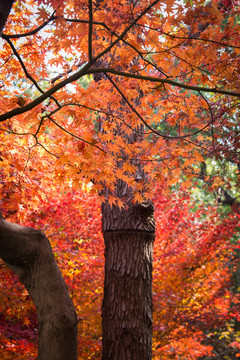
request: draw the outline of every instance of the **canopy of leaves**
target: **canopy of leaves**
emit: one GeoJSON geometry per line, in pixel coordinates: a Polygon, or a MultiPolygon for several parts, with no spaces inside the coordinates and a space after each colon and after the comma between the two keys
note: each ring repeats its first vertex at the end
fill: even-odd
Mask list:
{"type": "MultiPolygon", "coordinates": [[[[113,193],[116,178],[126,181],[135,189],[136,200],[141,200],[140,193],[144,190],[145,196],[152,197],[151,180],[147,184],[141,181],[143,170],[151,179],[172,184],[177,182],[181,172],[185,173],[187,186],[193,175],[193,165],[208,155],[227,156],[238,163],[238,115],[240,91],[239,86],[239,41],[240,27],[238,2],[221,2],[213,0],[207,4],[202,0],[193,3],[189,1],[120,1],[50,0],[16,1],[3,33],[1,46],[0,103],[0,146],[2,165],[8,174],[11,157],[15,157],[16,148],[14,139],[18,134],[26,149],[17,166],[19,171],[39,172],[41,161],[47,161],[51,163],[56,181],[68,178],[76,185],[80,178],[94,180],[95,188],[100,192],[106,184],[113,193]],[[137,177],[137,183],[132,180],[137,177]]],[[[110,202],[118,201],[113,197],[110,202]]]]}

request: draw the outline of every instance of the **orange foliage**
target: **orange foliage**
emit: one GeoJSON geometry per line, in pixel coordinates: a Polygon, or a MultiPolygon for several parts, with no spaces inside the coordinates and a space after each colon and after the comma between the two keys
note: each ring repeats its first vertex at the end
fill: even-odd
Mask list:
{"type": "MultiPolygon", "coordinates": [[[[100,357],[100,311],[103,265],[103,246],[100,231],[100,217],[96,197],[83,185],[93,181],[94,190],[101,192],[105,185],[113,192],[110,203],[124,204],[114,193],[116,179],[122,179],[131,185],[137,200],[142,200],[142,190],[146,198],[153,198],[155,181],[167,189],[185,175],[184,189],[191,185],[198,163],[206,156],[227,157],[238,164],[239,134],[238,128],[240,88],[239,81],[240,26],[238,1],[234,2],[212,0],[210,6],[199,0],[193,7],[190,1],[149,1],[105,0],[98,2],[82,0],[22,0],[15,3],[5,28],[0,47],[0,205],[4,215],[31,226],[42,228],[49,236],[77,309],[81,339],[79,350],[79,359],[100,357]],[[135,181],[140,162],[149,179],[147,184],[135,181]],[[139,129],[143,129],[139,138],[135,139],[139,129]]],[[[170,208],[169,198],[162,195],[156,200],[160,207],[157,215],[158,237],[155,248],[155,326],[154,349],[156,358],[176,359],[176,354],[184,354],[185,360],[208,354],[212,350],[202,343],[206,326],[220,324],[228,318],[231,305],[223,287],[230,277],[226,264],[230,250],[225,240],[233,232],[237,222],[235,215],[222,223],[215,212],[207,213],[209,220],[200,221],[203,210],[194,215],[189,212],[184,200],[173,200],[174,208],[170,208]]],[[[0,301],[1,311],[8,314],[0,319],[1,333],[1,357],[21,360],[34,358],[36,350],[29,339],[36,339],[35,320],[28,296],[6,269],[2,267],[1,279],[6,279],[0,301]],[[22,342],[19,333],[26,330],[26,343],[22,342]],[[7,312],[6,305],[16,303],[14,310],[7,312]],[[16,288],[14,295],[7,285],[13,283],[16,288]],[[14,335],[9,325],[15,321],[14,335]],[[24,305],[17,301],[21,294],[24,305]]]]}
{"type": "Polygon", "coordinates": [[[184,195],[165,199],[159,192],[156,198],[157,240],[155,251],[154,282],[153,286],[154,298],[155,341],[154,345],[156,358],[166,359],[176,359],[180,356],[188,360],[192,360],[212,354],[212,347],[207,340],[219,328],[226,325],[227,321],[239,318],[239,296],[229,290],[232,277],[232,269],[228,264],[236,265],[236,258],[234,261],[234,251],[240,244],[231,244],[231,238],[239,229],[239,217],[233,213],[222,221],[216,208],[199,208],[196,213],[191,210],[188,196],[184,195]]]}
{"type": "MultiPolygon", "coordinates": [[[[229,290],[231,275],[228,265],[229,260],[236,245],[232,246],[229,241],[239,225],[239,218],[234,214],[222,221],[217,212],[200,209],[195,213],[190,212],[189,199],[185,196],[164,197],[157,190],[155,201],[156,206],[157,236],[154,249],[154,281],[153,285],[154,301],[154,335],[153,339],[154,359],[175,359],[179,356],[192,360],[211,353],[212,347],[207,340],[216,329],[232,319],[238,317],[239,297],[229,290]]],[[[24,220],[26,225],[44,230],[51,241],[56,258],[67,284],[76,309],[79,322],[79,336],[78,359],[101,359],[101,306],[103,286],[104,262],[104,249],[101,231],[101,218],[99,208],[99,198],[89,192],[89,188],[82,184],[81,190],[74,190],[70,187],[52,189],[48,195],[48,200],[43,202],[35,212],[28,213],[24,220]]],[[[27,293],[8,269],[2,266],[1,271],[1,296],[0,300],[2,317],[0,321],[1,335],[1,358],[32,359],[36,356],[36,319],[34,309],[27,293]]]]}
{"type": "MultiPolygon", "coordinates": [[[[202,160],[205,155],[230,156],[232,160],[238,162],[236,152],[238,141],[231,131],[235,129],[234,119],[238,117],[239,81],[238,75],[239,63],[239,10],[237,1],[231,5],[212,0],[210,5],[205,6],[205,1],[199,1],[193,6],[187,1],[185,5],[176,1],[102,1],[98,4],[83,0],[41,0],[37,1],[28,0],[15,3],[5,28],[1,47],[0,102],[0,129],[1,143],[0,148],[4,169],[9,166],[10,157],[14,158],[16,150],[12,136],[20,135],[25,148],[24,162],[15,165],[25,171],[39,172],[37,159],[41,157],[55,163],[54,178],[62,182],[67,176],[75,184],[79,183],[79,179],[94,180],[96,190],[102,190],[103,183],[113,190],[116,179],[128,180],[132,187],[137,186],[134,180],[141,161],[151,181],[144,187],[145,197],[152,197],[151,182],[157,179],[172,184],[178,182],[181,172],[185,172],[189,186],[195,164],[202,160]],[[145,128],[141,138],[129,142],[123,134],[134,137],[140,126],[145,128]],[[115,165],[123,160],[124,166],[115,165]]],[[[135,194],[139,196],[139,184],[135,194]]]]}

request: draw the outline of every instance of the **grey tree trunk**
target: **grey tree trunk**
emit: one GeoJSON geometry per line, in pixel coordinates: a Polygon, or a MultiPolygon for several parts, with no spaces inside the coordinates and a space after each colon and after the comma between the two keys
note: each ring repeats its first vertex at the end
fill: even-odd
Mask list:
{"type": "Polygon", "coordinates": [[[105,245],[105,271],[104,294],[102,309],[103,345],[102,360],[150,360],[152,357],[152,275],[153,245],[155,236],[154,217],[154,208],[151,202],[140,204],[131,204],[129,201],[127,209],[120,209],[115,206],[111,207],[107,204],[102,204],[102,212],[103,230],[105,245]]]}
{"type": "Polygon", "coordinates": [[[5,220],[0,215],[0,256],[6,263],[18,276],[20,280],[25,286],[33,300],[37,310],[39,331],[39,341],[38,360],[76,360],[77,356],[77,320],[76,313],[63,278],[54,258],[49,241],[43,233],[37,230],[12,223],[5,220]]]}

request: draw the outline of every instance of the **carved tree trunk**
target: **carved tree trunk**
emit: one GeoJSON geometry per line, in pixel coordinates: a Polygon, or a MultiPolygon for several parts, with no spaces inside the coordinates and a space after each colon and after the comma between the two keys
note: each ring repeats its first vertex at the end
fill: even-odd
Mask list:
{"type": "Polygon", "coordinates": [[[38,360],[76,360],[77,354],[77,320],[75,311],[64,280],[56,263],[48,240],[43,233],[37,230],[11,223],[5,220],[0,215],[0,256],[7,264],[18,276],[20,280],[25,286],[33,300],[37,310],[39,331],[39,343],[38,360]]]}
{"type": "Polygon", "coordinates": [[[152,358],[152,274],[153,244],[155,236],[154,229],[154,208],[152,203],[136,204],[129,202],[127,209],[120,209],[115,206],[111,207],[104,203],[102,206],[103,230],[105,245],[105,271],[104,294],[102,309],[103,347],[102,360],[148,360],[152,358]]]}

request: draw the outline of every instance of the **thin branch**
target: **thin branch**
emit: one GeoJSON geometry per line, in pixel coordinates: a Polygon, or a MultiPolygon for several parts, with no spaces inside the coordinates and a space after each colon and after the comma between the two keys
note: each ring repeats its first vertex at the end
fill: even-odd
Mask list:
{"type": "Polygon", "coordinates": [[[36,28],[28,32],[21,34],[7,34],[3,33],[2,36],[2,38],[6,40],[9,39],[25,37],[35,35],[37,33],[52,21],[57,18],[53,15],[55,14],[55,10],[54,13],[50,16],[51,17],[42,24],[36,28]]]}
{"type": "MultiPolygon", "coordinates": [[[[78,23],[89,24],[89,20],[79,19],[63,18],[65,21],[69,22],[78,23]]],[[[99,21],[93,21],[92,19],[92,24],[97,25],[99,25],[103,27],[108,31],[111,33],[112,32],[110,28],[103,22],[99,21]]]]}
{"type": "MultiPolygon", "coordinates": [[[[28,150],[28,157],[25,163],[23,171],[24,173],[26,169],[30,160],[31,156],[31,151],[36,145],[37,147],[38,142],[37,144],[37,139],[34,140],[36,141],[34,145],[31,146],[28,150]]],[[[21,177],[22,179],[23,175],[23,173],[21,177]]]]}
{"type": "MultiPolygon", "coordinates": [[[[178,59],[183,62],[184,62],[191,67],[191,71],[188,71],[190,72],[184,74],[186,78],[187,75],[192,74],[194,75],[194,70],[198,70],[199,71],[207,78],[208,82],[214,86],[216,88],[218,88],[215,84],[213,80],[209,79],[209,78],[207,75],[211,75],[216,77],[220,77],[221,79],[223,78],[219,76],[221,75],[216,76],[215,74],[211,72],[206,69],[206,70],[200,66],[197,66],[192,64],[188,61],[182,57],[178,55],[173,51],[170,51],[166,50],[169,54],[177,59],[178,59]],[[204,73],[208,74],[206,75],[204,73]]],[[[205,67],[207,68],[207,65],[209,65],[208,63],[205,67]]]]}
{"type": "Polygon", "coordinates": [[[116,84],[107,73],[106,75],[109,80],[119,93],[121,96],[131,109],[138,117],[150,131],[163,138],[172,139],[172,140],[177,139],[186,139],[190,137],[194,136],[205,130],[207,128],[212,124],[212,120],[200,129],[190,134],[181,135],[175,136],[166,135],[161,133],[157,131],[148,124],[133,106],[125,96],[120,89],[116,84]]]}
{"type": "Polygon", "coordinates": [[[111,43],[111,45],[110,45],[98,55],[95,57],[94,62],[95,62],[106,54],[116,45],[122,40],[123,40],[125,36],[137,23],[149,10],[157,4],[160,0],[156,0],[146,8],[144,9],[142,13],[133,20],[130,25],[126,27],[124,31],[118,36],[116,40],[111,43]]]}
{"type": "MultiPolygon", "coordinates": [[[[91,64],[88,63],[80,70],[72,75],[68,78],[63,80],[48,90],[43,94],[31,102],[24,106],[20,108],[19,107],[1,115],[0,116],[0,122],[4,121],[13,117],[14,116],[25,113],[41,103],[46,99],[59,90],[68,84],[71,83],[88,74],[102,73],[109,74],[113,74],[125,77],[164,84],[169,84],[173,86],[198,92],[203,92],[217,94],[227,95],[235,97],[240,98],[240,93],[238,92],[223,90],[216,88],[212,88],[183,84],[173,80],[160,78],[151,76],[146,76],[120,71],[114,69],[108,68],[90,68],[91,64]]],[[[93,62],[100,57],[100,55],[93,59],[93,62]]],[[[102,54],[106,52],[103,50],[102,54]]]]}
{"type": "Polygon", "coordinates": [[[57,155],[49,151],[43,144],[39,142],[37,138],[36,137],[37,145],[38,145],[44,149],[47,153],[54,157],[59,159],[60,157],[57,155]]]}
{"type": "Polygon", "coordinates": [[[141,27],[155,31],[169,37],[176,39],[187,41],[192,40],[205,42],[209,42],[217,45],[234,48],[239,49],[240,47],[235,45],[229,44],[225,42],[217,41],[210,39],[195,37],[194,36],[190,34],[190,35],[186,37],[184,36],[179,36],[168,33],[162,31],[162,28],[158,27],[159,28],[155,28],[142,24],[138,24],[139,27],[141,27]]]}
{"type": "Polygon", "coordinates": [[[26,77],[32,82],[39,91],[39,92],[43,93],[43,91],[39,86],[37,82],[35,80],[28,72],[18,52],[13,44],[10,39],[7,38],[6,40],[7,42],[10,46],[14,54],[17,58],[24,72],[26,77]]]}
{"type": "MultiPolygon", "coordinates": [[[[56,81],[62,78],[62,77],[72,73],[73,71],[74,70],[70,69],[69,70],[58,75],[52,79],[51,79],[50,83],[53,85],[56,81]]],[[[84,62],[79,62],[76,66],[79,68],[84,65],[84,62]]]]}
{"type": "MultiPolygon", "coordinates": [[[[44,92],[41,87],[40,87],[35,79],[30,75],[25,66],[21,57],[13,44],[10,39],[6,39],[6,40],[10,46],[14,54],[17,58],[24,72],[26,77],[32,82],[40,93],[44,94],[44,92]]],[[[59,106],[59,104],[57,100],[52,96],[49,97],[59,106]]]]}
{"type": "MultiPolygon", "coordinates": [[[[149,159],[137,157],[132,158],[128,156],[121,156],[106,152],[106,151],[100,148],[98,149],[100,150],[114,158],[120,159],[126,161],[126,160],[133,161],[147,162],[156,163],[163,162],[163,160],[168,160],[169,158],[168,157],[164,158],[159,158],[149,159]]],[[[59,158],[59,156],[53,153],[46,149],[44,145],[41,144],[38,140],[37,136],[38,130],[35,134],[29,133],[18,133],[11,130],[4,129],[0,128],[0,131],[6,132],[10,134],[11,133],[20,136],[24,136],[29,135],[33,136],[36,142],[35,146],[36,145],[40,146],[47,152],[51,155],[57,158],[59,158]]],[[[97,147],[95,144],[90,143],[66,130],[66,129],[62,127],[51,118],[50,121],[53,121],[57,127],[58,126],[62,130],[75,138],[88,144],[97,147]]],[[[196,146],[209,153],[212,154],[213,152],[204,147],[199,144],[193,142],[188,139],[184,139],[184,142],[185,141],[196,146]]],[[[40,129],[40,124],[39,127],[40,129]]]]}
{"type": "Polygon", "coordinates": [[[125,96],[117,85],[107,73],[106,76],[118,92],[131,109],[144,124],[150,131],[161,137],[165,137],[165,136],[154,129],[147,123],[139,113],[133,106],[125,96]]]}
{"type": "Polygon", "coordinates": [[[40,131],[41,126],[43,125],[44,117],[41,117],[41,119],[39,123],[38,127],[34,135],[36,138],[37,136],[40,131]]]}
{"type": "Polygon", "coordinates": [[[88,70],[87,69],[86,74],[92,74],[101,72],[105,74],[109,73],[117,75],[124,77],[133,78],[137,79],[142,80],[164,84],[169,84],[173,86],[198,92],[200,91],[210,93],[218,94],[227,95],[235,97],[240,98],[240,92],[236,92],[232,91],[224,90],[217,88],[202,87],[193,85],[184,84],[173,80],[160,78],[151,76],[140,75],[138,74],[125,72],[109,68],[92,68],[88,70]]]}
{"type": "Polygon", "coordinates": [[[138,21],[154,6],[161,0],[156,0],[145,9],[143,11],[129,26],[127,26],[120,36],[104,50],[97,55],[92,61],[92,63],[88,63],[81,69],[77,72],[72,75],[68,78],[63,80],[57,84],[47,91],[45,93],[26,105],[20,108],[16,108],[4,114],[0,115],[0,122],[4,121],[15,116],[26,112],[32,109],[41,103],[57,91],[62,88],[68,84],[73,82],[77,80],[83,76],[87,74],[87,70],[99,59],[109,52],[113,47],[121,41],[131,28],[135,26],[138,21]]]}
{"type": "Polygon", "coordinates": [[[92,63],[85,64],[81,69],[66,79],[63,80],[48,90],[40,96],[31,102],[24,106],[20,108],[16,108],[4,114],[0,115],[0,122],[5,121],[5,120],[17,115],[22,114],[32,109],[39,104],[56,92],[68,84],[73,82],[77,80],[83,76],[87,74],[92,74],[102,72],[106,74],[109,73],[125,77],[134,78],[138,79],[152,82],[156,82],[164,84],[169,84],[181,88],[195,91],[199,92],[199,91],[218,94],[234,96],[235,97],[240,98],[240,93],[232,91],[223,90],[214,88],[203,87],[185,84],[180,83],[176,81],[168,79],[163,79],[156,77],[139,75],[131,73],[124,72],[109,68],[90,68],[92,64],[109,52],[118,42],[122,40],[130,29],[135,26],[140,19],[155,5],[160,1],[156,0],[151,4],[128,26],[125,29],[117,38],[114,42],[105,49],[94,58],[92,59],[92,63]]]}
{"type": "MultiPolygon", "coordinates": [[[[191,36],[187,37],[178,36],[163,32],[164,35],[175,39],[186,40],[184,41],[192,40],[196,40],[205,42],[209,42],[218,45],[228,47],[239,49],[240,49],[240,46],[232,45],[224,42],[214,41],[216,40],[207,39],[196,37],[191,36]]],[[[158,30],[159,32],[159,29],[158,30]]]]}
{"type": "MultiPolygon", "coordinates": [[[[44,22],[43,24],[32,30],[28,32],[21,34],[2,34],[2,38],[6,40],[16,38],[14,39],[25,37],[34,35],[42,29],[52,21],[56,20],[58,17],[53,15],[56,13],[54,12],[49,19],[44,22]]],[[[68,22],[78,23],[89,24],[89,20],[78,19],[64,18],[63,19],[68,22]]],[[[92,21],[92,24],[97,25],[99,25],[105,28],[108,32],[112,33],[111,29],[103,22],[97,21],[92,21]]]]}
{"type": "MultiPolygon", "coordinates": [[[[135,51],[136,51],[136,52],[144,62],[153,67],[158,71],[163,74],[166,78],[169,78],[169,76],[164,72],[159,67],[149,60],[144,57],[143,54],[143,53],[136,49],[136,47],[131,44],[127,41],[123,39],[123,41],[126,45],[130,47],[135,51]]],[[[114,35],[116,34],[114,33],[113,33],[114,35]]],[[[145,66],[147,66],[146,64],[145,66]]]]}
{"type": "Polygon", "coordinates": [[[72,133],[63,127],[54,120],[51,116],[47,116],[50,121],[51,121],[58,127],[63,131],[70,135],[70,136],[79,140],[85,143],[95,147],[96,148],[104,153],[108,153],[107,152],[95,144],[88,141],[72,133]]]}

